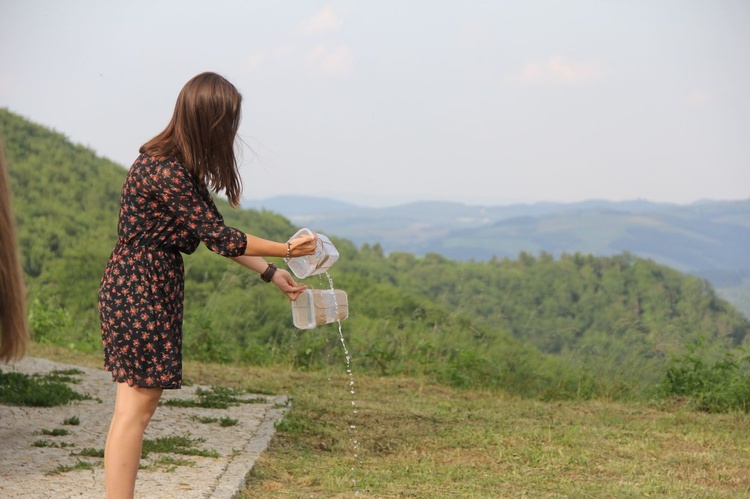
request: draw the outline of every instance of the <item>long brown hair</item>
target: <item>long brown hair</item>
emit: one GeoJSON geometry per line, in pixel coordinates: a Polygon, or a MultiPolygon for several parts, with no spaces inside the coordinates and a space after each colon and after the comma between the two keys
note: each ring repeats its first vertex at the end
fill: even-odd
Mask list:
{"type": "Polygon", "coordinates": [[[139,152],[159,156],[167,156],[176,155],[181,162],[199,182],[205,182],[215,193],[224,190],[231,205],[238,206],[242,187],[235,154],[234,145],[240,121],[242,97],[234,85],[218,74],[210,72],[204,72],[192,78],[182,89],[177,99],[172,119],[164,130],[141,147],[139,152]]]}
{"type": "Polygon", "coordinates": [[[0,361],[8,361],[17,359],[23,356],[28,339],[28,330],[25,307],[25,299],[26,291],[15,236],[15,222],[11,205],[11,199],[9,177],[7,173],[3,147],[0,143],[0,361]]]}

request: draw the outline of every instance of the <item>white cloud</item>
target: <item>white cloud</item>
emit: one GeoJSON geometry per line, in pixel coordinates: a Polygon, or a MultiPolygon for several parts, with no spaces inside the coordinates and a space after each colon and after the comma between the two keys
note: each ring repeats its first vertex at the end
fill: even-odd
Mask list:
{"type": "Polygon", "coordinates": [[[318,44],[308,52],[307,63],[309,67],[316,71],[328,74],[338,74],[345,73],[350,68],[353,61],[353,54],[351,49],[347,46],[343,46],[332,47],[326,44],[318,44]]]}
{"type": "Polygon", "coordinates": [[[523,85],[557,85],[594,83],[602,79],[604,73],[597,65],[586,62],[575,61],[562,57],[553,57],[544,62],[530,63],[526,65],[514,79],[519,83],[523,85]]]}
{"type": "Polygon", "coordinates": [[[316,35],[324,33],[337,31],[343,24],[343,18],[337,15],[333,10],[332,5],[327,5],[311,17],[303,21],[300,25],[300,33],[304,35],[316,35]]]}

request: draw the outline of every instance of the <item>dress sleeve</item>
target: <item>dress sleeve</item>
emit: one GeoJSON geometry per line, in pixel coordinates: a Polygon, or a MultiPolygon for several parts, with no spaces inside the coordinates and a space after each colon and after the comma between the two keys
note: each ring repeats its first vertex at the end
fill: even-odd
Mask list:
{"type": "Polygon", "coordinates": [[[203,242],[211,251],[223,256],[230,257],[243,255],[246,251],[247,241],[245,233],[235,228],[225,225],[222,217],[206,188],[201,189],[187,170],[177,162],[158,163],[149,177],[149,185],[152,195],[165,206],[166,210],[183,226],[192,234],[203,242]]]}

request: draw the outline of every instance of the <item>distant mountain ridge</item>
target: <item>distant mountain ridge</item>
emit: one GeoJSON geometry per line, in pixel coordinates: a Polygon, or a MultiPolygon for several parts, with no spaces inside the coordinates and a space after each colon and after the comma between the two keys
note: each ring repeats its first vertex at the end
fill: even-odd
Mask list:
{"type": "Polygon", "coordinates": [[[592,200],[575,203],[543,203],[496,206],[479,206],[450,202],[417,202],[382,208],[365,207],[324,198],[296,196],[286,196],[245,203],[243,206],[279,212],[295,224],[348,239],[357,244],[379,244],[385,252],[404,251],[418,256],[434,253],[459,260],[488,260],[494,258],[515,258],[522,252],[537,254],[543,252],[558,256],[564,253],[581,253],[605,256],[625,251],[707,279],[728,299],[750,316],[750,199],[734,201],[702,201],[687,205],[651,202],[644,200],[620,201],[592,200]]]}
{"type": "Polygon", "coordinates": [[[750,245],[750,199],[739,201],[704,201],[688,205],[657,203],[641,200],[615,202],[602,200],[592,200],[575,203],[544,203],[497,206],[477,206],[451,202],[417,202],[382,208],[361,207],[354,204],[323,198],[299,196],[284,196],[243,203],[244,207],[269,210],[282,214],[295,224],[307,225],[314,229],[350,239],[357,244],[380,244],[386,252],[404,251],[420,255],[432,252],[460,260],[473,259],[485,260],[494,257],[516,257],[519,252],[546,252],[558,255],[564,252],[581,252],[595,254],[611,254],[627,251],[654,259],[683,271],[750,269],[750,258],[745,251],[750,245]]]}

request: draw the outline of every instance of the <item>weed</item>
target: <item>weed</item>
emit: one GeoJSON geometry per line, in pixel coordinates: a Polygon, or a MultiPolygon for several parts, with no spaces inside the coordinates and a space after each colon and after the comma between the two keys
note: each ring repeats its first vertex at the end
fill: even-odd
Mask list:
{"type": "Polygon", "coordinates": [[[207,457],[219,457],[219,454],[214,450],[205,450],[197,448],[195,444],[205,442],[203,438],[192,439],[188,437],[177,436],[159,438],[155,440],[144,439],[143,444],[141,457],[145,458],[151,453],[169,453],[207,457]]]}
{"type": "Polygon", "coordinates": [[[206,417],[192,416],[191,419],[205,424],[218,423],[223,427],[236,426],[239,422],[239,420],[226,417],[219,418],[213,417],[206,417]]]}
{"type": "Polygon", "coordinates": [[[38,440],[34,442],[34,447],[43,447],[60,448],[75,447],[76,445],[75,443],[63,442],[54,442],[47,440],[38,440]]]}
{"type": "Polygon", "coordinates": [[[67,404],[73,401],[91,399],[90,395],[84,395],[76,392],[62,382],[52,380],[48,377],[32,377],[26,374],[14,372],[4,373],[0,370],[0,403],[10,405],[40,407],[50,407],[67,404]]]}
{"type": "Polygon", "coordinates": [[[239,420],[230,418],[228,417],[222,417],[219,421],[221,427],[225,427],[236,426],[239,422],[239,420]]]}
{"type": "Polygon", "coordinates": [[[207,424],[214,423],[218,421],[218,418],[214,417],[204,417],[192,416],[191,419],[195,421],[202,422],[200,423],[207,424]]]}
{"type": "Polygon", "coordinates": [[[70,368],[72,369],[62,370],[54,370],[49,374],[58,375],[82,375],[86,373],[82,370],[75,368],[70,368]]]}
{"type": "Polygon", "coordinates": [[[267,399],[264,397],[257,397],[248,399],[238,398],[247,392],[243,390],[214,386],[211,390],[197,389],[196,394],[199,400],[183,399],[170,399],[163,402],[163,405],[175,407],[195,407],[225,409],[231,405],[234,406],[241,404],[266,403],[267,399]]]}
{"type": "Polygon", "coordinates": [[[269,401],[264,397],[253,397],[255,398],[245,399],[240,399],[239,403],[248,404],[261,404],[266,403],[269,401]]]}
{"type": "Polygon", "coordinates": [[[78,453],[71,452],[70,456],[78,456],[93,457],[104,458],[104,449],[84,448],[78,453]]]}
{"type": "Polygon", "coordinates": [[[76,416],[72,416],[72,417],[64,419],[63,424],[66,425],[71,425],[76,426],[80,424],[80,419],[76,416]]]}
{"type": "Polygon", "coordinates": [[[77,460],[76,464],[71,466],[67,466],[63,465],[59,466],[47,474],[57,474],[65,472],[73,471],[78,470],[90,470],[94,468],[94,463],[83,461],[77,460]]]}
{"type": "Polygon", "coordinates": [[[151,470],[156,470],[160,469],[164,472],[170,473],[175,471],[178,466],[194,466],[194,462],[187,459],[180,458],[169,456],[161,456],[149,463],[140,465],[138,469],[151,470]]]}
{"type": "Polygon", "coordinates": [[[45,375],[36,374],[32,377],[44,379],[45,381],[54,382],[71,383],[75,384],[80,383],[79,379],[72,377],[75,375],[80,375],[85,374],[84,371],[77,369],[70,369],[66,370],[54,370],[49,373],[45,375]]]}
{"type": "Polygon", "coordinates": [[[54,436],[65,436],[70,434],[69,430],[56,428],[52,430],[42,429],[41,432],[43,435],[54,436]]]}

